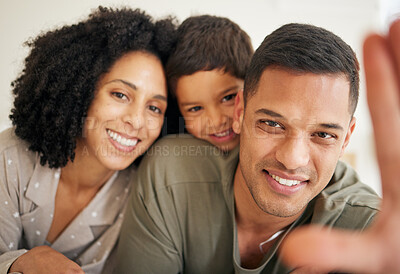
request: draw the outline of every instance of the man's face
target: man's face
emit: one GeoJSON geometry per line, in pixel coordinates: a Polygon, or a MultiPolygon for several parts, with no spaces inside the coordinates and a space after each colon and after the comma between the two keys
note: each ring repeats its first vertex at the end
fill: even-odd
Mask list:
{"type": "Polygon", "coordinates": [[[233,127],[236,133],[240,135],[240,166],[239,179],[246,184],[255,203],[265,212],[275,216],[286,217],[293,216],[300,213],[311,200],[324,189],[331,179],[338,160],[347,145],[355,124],[355,120],[349,112],[349,83],[343,74],[328,74],[298,73],[288,70],[273,68],[267,68],[262,75],[256,93],[248,98],[245,110],[243,104],[243,97],[240,93],[236,101],[233,127]]]}

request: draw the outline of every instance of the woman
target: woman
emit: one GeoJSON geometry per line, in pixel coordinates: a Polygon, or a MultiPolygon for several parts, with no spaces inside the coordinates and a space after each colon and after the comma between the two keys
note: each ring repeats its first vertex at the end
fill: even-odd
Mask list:
{"type": "Polygon", "coordinates": [[[159,135],[167,105],[167,93],[163,65],[175,40],[175,27],[170,19],[154,22],[149,16],[138,10],[123,9],[115,10],[99,7],[86,21],[43,34],[30,43],[31,52],[25,61],[25,68],[19,78],[13,83],[14,107],[10,116],[14,127],[0,133],[0,273],[14,272],[49,273],[72,270],[78,273],[91,273],[110,272],[112,268],[111,255],[116,243],[123,215],[124,206],[130,189],[130,180],[134,175],[134,168],[130,166],[138,156],[146,151],[159,135]]]}

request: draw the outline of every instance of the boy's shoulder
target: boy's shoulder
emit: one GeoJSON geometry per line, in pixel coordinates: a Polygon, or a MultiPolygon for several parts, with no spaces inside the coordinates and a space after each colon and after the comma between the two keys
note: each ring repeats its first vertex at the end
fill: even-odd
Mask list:
{"type": "Polygon", "coordinates": [[[188,134],[181,134],[177,135],[169,135],[156,142],[146,153],[138,169],[139,177],[147,177],[157,178],[165,184],[167,180],[174,183],[195,180],[202,180],[209,181],[220,177],[222,172],[227,172],[237,165],[238,155],[238,148],[228,153],[224,153],[216,147],[205,141],[195,138],[188,134]]]}
{"type": "Polygon", "coordinates": [[[146,153],[146,158],[151,158],[155,160],[160,161],[164,158],[164,161],[187,161],[194,160],[198,161],[200,157],[201,158],[223,157],[226,154],[216,147],[204,140],[196,138],[189,134],[172,134],[164,137],[151,146],[146,153]]]}

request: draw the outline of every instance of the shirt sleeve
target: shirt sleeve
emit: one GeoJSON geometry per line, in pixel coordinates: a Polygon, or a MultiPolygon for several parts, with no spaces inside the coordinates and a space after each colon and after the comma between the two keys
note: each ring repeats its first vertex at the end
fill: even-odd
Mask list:
{"type": "Polygon", "coordinates": [[[22,230],[22,226],[20,218],[20,214],[14,200],[13,202],[9,194],[8,188],[2,179],[0,179],[0,218],[1,222],[0,237],[0,274],[7,273],[10,266],[16,259],[27,251],[26,249],[19,249],[21,238],[22,230]]]}
{"type": "Polygon", "coordinates": [[[116,273],[183,273],[182,264],[181,245],[178,241],[183,236],[177,237],[179,228],[175,227],[176,221],[172,204],[172,198],[164,195],[160,199],[156,199],[157,195],[154,192],[154,182],[155,178],[162,178],[156,176],[157,171],[153,168],[158,165],[154,162],[144,163],[140,166],[137,179],[134,183],[132,194],[130,198],[122,227],[118,245],[116,273]]]}

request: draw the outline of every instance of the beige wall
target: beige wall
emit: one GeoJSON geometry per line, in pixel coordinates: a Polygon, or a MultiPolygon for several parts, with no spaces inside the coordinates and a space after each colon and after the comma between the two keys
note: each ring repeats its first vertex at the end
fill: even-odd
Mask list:
{"type": "MultiPolygon", "coordinates": [[[[23,59],[27,54],[27,49],[22,46],[23,42],[39,33],[61,25],[71,23],[85,17],[91,10],[100,4],[106,6],[119,6],[124,5],[141,8],[156,17],[161,17],[171,14],[175,15],[180,21],[190,15],[206,13],[229,17],[240,25],[251,36],[255,49],[266,35],[281,25],[290,22],[310,23],[324,27],[336,33],[352,46],[360,58],[362,40],[366,33],[372,29],[382,28],[387,21],[388,16],[395,10],[400,11],[400,5],[398,0],[255,0],[244,1],[232,0],[198,0],[194,1],[184,0],[134,0],[129,1],[111,0],[71,0],[67,1],[51,0],[35,0],[13,1],[0,0],[0,67],[0,130],[11,125],[8,118],[12,102],[10,82],[15,79],[22,68],[23,59]]],[[[358,121],[356,131],[350,143],[346,157],[355,166],[364,182],[368,183],[380,193],[379,175],[376,166],[369,116],[365,101],[364,81],[362,78],[360,104],[356,114],[358,121]]]]}

